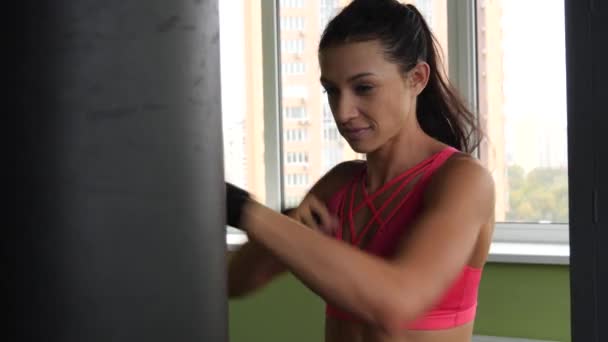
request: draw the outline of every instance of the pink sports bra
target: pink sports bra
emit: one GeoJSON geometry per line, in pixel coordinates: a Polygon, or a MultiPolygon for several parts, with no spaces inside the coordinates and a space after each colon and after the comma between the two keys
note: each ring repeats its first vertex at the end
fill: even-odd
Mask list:
{"type": "MultiPolygon", "coordinates": [[[[396,177],[372,194],[368,194],[365,189],[365,169],[330,198],[327,204],[329,211],[338,216],[342,228],[336,232],[336,238],[358,246],[372,226],[376,227],[375,232],[362,248],[370,253],[386,258],[393,254],[401,237],[406,231],[410,222],[415,219],[421,208],[424,190],[434,172],[451,156],[458,151],[449,147],[423,161],[396,177]],[[367,208],[372,217],[359,233],[355,233],[354,218],[362,208],[367,208]],[[374,204],[374,199],[389,195],[378,209],[374,204]],[[354,201],[357,191],[363,199],[360,204],[355,205],[354,201]],[[404,189],[411,183],[413,184],[404,195],[404,189]]],[[[482,269],[465,266],[457,278],[434,307],[417,320],[404,325],[403,329],[418,330],[434,330],[452,328],[473,321],[476,313],[478,290],[482,269]]],[[[358,321],[357,317],[327,303],[326,315],[336,319],[358,321]]]]}

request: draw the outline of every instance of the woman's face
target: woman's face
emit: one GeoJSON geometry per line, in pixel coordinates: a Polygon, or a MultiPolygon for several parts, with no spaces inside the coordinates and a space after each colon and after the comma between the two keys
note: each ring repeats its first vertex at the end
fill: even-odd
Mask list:
{"type": "Polygon", "coordinates": [[[320,52],[321,82],[327,93],[329,104],[339,131],[355,151],[361,153],[371,153],[399,134],[407,134],[409,126],[417,125],[415,112],[416,96],[422,91],[428,78],[428,64],[420,63],[405,75],[401,72],[398,65],[386,59],[380,42],[376,40],[347,43],[324,49],[320,52]]]}

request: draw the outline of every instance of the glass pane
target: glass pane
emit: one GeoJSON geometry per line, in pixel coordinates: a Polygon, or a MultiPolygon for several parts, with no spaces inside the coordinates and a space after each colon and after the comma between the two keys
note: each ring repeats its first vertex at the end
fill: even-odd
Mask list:
{"type": "Polygon", "coordinates": [[[479,111],[481,123],[488,137],[480,150],[482,159],[493,173],[496,184],[496,220],[506,222],[568,223],[567,144],[566,119],[566,83],[564,7],[563,2],[551,0],[478,0],[477,14],[479,111]],[[538,13],[542,13],[542,23],[538,19],[538,13]]]}
{"type": "MultiPolygon", "coordinates": [[[[363,158],[350,148],[338,131],[328,104],[319,82],[320,74],[317,56],[317,48],[321,33],[330,19],[342,8],[348,4],[351,0],[321,0],[317,1],[291,0],[282,0],[279,4],[280,21],[281,73],[283,135],[284,197],[286,207],[296,206],[315,181],[331,168],[342,161],[363,158]]],[[[405,2],[415,4],[426,17],[444,49],[444,58],[447,58],[447,11],[446,0],[419,0],[405,2]]]]}
{"type": "Polygon", "coordinates": [[[225,179],[250,191],[261,201],[265,201],[265,173],[263,160],[264,143],[262,131],[264,126],[263,105],[263,91],[261,21],[261,0],[234,0],[232,1],[219,1],[220,31],[220,42],[222,109],[225,165],[225,179]]]}

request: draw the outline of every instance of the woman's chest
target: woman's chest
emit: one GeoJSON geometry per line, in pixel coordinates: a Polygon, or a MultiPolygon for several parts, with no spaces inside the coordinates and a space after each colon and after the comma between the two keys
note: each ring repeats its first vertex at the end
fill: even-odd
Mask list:
{"type": "Polygon", "coordinates": [[[421,204],[417,197],[418,193],[407,193],[411,196],[398,195],[392,198],[373,201],[365,198],[355,198],[344,196],[336,207],[332,211],[339,219],[340,224],[336,234],[336,238],[358,247],[370,253],[384,257],[391,257],[398,246],[412,231],[411,226],[420,211],[421,204]]]}
{"type": "Polygon", "coordinates": [[[340,224],[336,234],[337,238],[374,254],[386,257],[392,255],[398,242],[408,235],[411,224],[421,210],[424,184],[421,179],[421,174],[390,182],[372,192],[368,192],[363,175],[354,179],[328,203],[329,210],[338,217],[340,224]]]}

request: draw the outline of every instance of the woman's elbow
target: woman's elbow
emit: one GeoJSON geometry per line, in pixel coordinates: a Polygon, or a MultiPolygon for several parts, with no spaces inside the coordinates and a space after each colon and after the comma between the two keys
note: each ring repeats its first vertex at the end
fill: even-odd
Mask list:
{"type": "Polygon", "coordinates": [[[403,331],[411,323],[422,316],[425,308],[424,301],[410,295],[410,298],[395,298],[384,303],[383,307],[379,309],[376,321],[376,323],[387,335],[395,335],[403,331]]]}
{"type": "Polygon", "coordinates": [[[242,274],[229,274],[228,279],[228,297],[231,299],[235,299],[244,297],[254,292],[258,289],[263,287],[271,281],[275,275],[274,273],[257,271],[250,274],[240,275],[242,274]]]}

